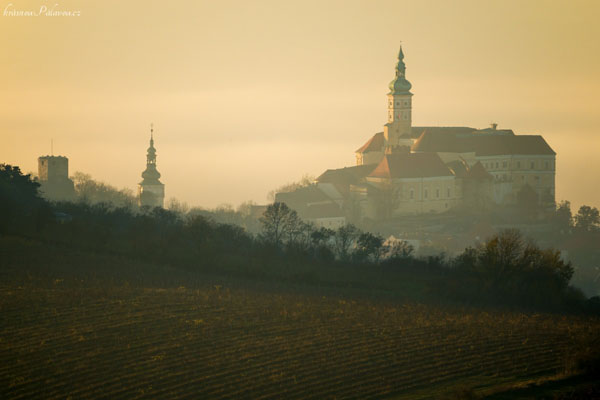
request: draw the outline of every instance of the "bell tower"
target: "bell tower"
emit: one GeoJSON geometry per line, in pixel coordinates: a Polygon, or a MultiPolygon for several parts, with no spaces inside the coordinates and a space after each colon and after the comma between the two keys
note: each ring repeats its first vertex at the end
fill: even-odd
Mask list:
{"type": "Polygon", "coordinates": [[[386,147],[391,148],[403,145],[411,145],[412,141],[410,137],[411,133],[412,107],[412,94],[410,90],[412,86],[405,76],[406,68],[404,61],[404,56],[402,47],[400,47],[397,64],[395,70],[395,78],[389,84],[390,91],[387,95],[388,101],[387,113],[388,113],[387,123],[384,127],[384,134],[386,141],[386,147]]]}
{"type": "Polygon", "coordinates": [[[153,125],[151,125],[151,132],[150,145],[147,151],[147,164],[146,169],[142,172],[143,181],[138,184],[138,203],[140,207],[147,206],[152,208],[157,207],[163,207],[164,203],[164,184],[159,181],[161,176],[156,167],[156,149],[154,148],[153,131],[153,125]]]}

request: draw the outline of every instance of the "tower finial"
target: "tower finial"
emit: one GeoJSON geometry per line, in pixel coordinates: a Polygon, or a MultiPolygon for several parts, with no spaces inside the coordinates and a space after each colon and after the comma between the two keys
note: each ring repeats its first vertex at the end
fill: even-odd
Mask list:
{"type": "Polygon", "coordinates": [[[398,60],[395,68],[395,72],[396,78],[389,84],[390,90],[390,94],[396,94],[409,93],[411,88],[411,84],[406,79],[406,66],[404,60],[404,55],[402,46],[402,42],[400,42],[400,47],[398,55],[398,60]]]}

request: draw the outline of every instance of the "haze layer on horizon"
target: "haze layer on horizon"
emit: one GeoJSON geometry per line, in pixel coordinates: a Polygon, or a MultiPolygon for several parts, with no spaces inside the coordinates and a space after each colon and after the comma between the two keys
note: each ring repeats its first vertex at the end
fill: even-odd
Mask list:
{"type": "Polygon", "coordinates": [[[213,207],[223,203],[238,204],[249,199],[264,204],[269,191],[304,174],[318,175],[326,169],[354,165],[354,151],[385,124],[387,84],[392,80],[399,43],[403,43],[408,78],[413,84],[413,126],[467,126],[483,128],[494,122],[519,134],[541,134],[557,153],[557,199],[600,207],[599,171],[600,81],[599,2],[593,1],[324,1],[214,1],[115,1],[89,2],[67,1],[58,3],[57,10],[80,10],[80,17],[20,17],[3,15],[6,9],[37,10],[47,2],[4,1],[0,3],[1,104],[0,111],[0,161],[18,165],[26,172],[36,172],[38,156],[50,153],[50,140],[54,139],[54,154],[69,156],[71,173],[79,170],[118,187],[135,188],[144,169],[150,122],[155,123],[155,143],[167,198],[175,197],[194,206],[213,207]]]}

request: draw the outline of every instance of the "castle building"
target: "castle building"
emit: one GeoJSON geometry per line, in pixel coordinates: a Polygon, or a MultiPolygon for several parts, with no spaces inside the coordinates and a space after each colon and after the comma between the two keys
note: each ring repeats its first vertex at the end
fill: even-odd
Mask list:
{"type": "MultiPolygon", "coordinates": [[[[358,213],[364,218],[379,219],[397,216],[444,212],[460,206],[469,209],[491,205],[514,206],[524,198],[535,201],[542,207],[553,208],[555,200],[555,186],[556,154],[541,135],[517,135],[510,129],[499,129],[496,123],[489,128],[412,126],[412,85],[407,79],[403,51],[400,47],[394,78],[390,83],[387,98],[387,124],[356,151],[356,166],[327,171],[316,179],[315,188],[323,192],[323,196],[346,211],[347,216],[358,213]]],[[[293,203],[294,193],[281,197],[293,203]]]]}
{"type": "Polygon", "coordinates": [[[164,184],[159,181],[161,175],[158,171],[156,165],[156,149],[154,148],[153,131],[153,127],[151,127],[151,132],[150,145],[147,151],[147,160],[146,169],[143,171],[142,176],[143,180],[138,184],[138,203],[140,207],[146,206],[151,208],[164,206],[164,184]]]}
{"type": "Polygon", "coordinates": [[[38,158],[38,183],[40,183],[40,193],[47,199],[53,201],[71,201],[75,199],[74,182],[69,178],[68,171],[68,158],[63,156],[43,156],[38,158]]]}

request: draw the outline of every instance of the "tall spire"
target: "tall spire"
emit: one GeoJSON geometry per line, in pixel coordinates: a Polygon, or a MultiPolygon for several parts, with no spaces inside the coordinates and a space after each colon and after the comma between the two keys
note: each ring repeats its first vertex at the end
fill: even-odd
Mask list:
{"type": "Polygon", "coordinates": [[[405,76],[406,67],[404,61],[404,55],[402,47],[400,44],[400,48],[398,56],[398,62],[396,68],[396,76],[405,76]]]}
{"type": "Polygon", "coordinates": [[[147,165],[155,165],[156,163],[156,149],[154,148],[153,131],[153,124],[151,124],[151,126],[150,133],[151,131],[150,145],[148,149],[147,150],[147,165]]]}
{"type": "Polygon", "coordinates": [[[400,45],[400,49],[398,55],[398,61],[395,70],[395,79],[389,84],[390,92],[389,94],[410,94],[410,90],[412,86],[405,76],[406,68],[404,61],[404,55],[402,45],[400,45]]]}

